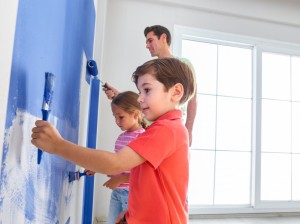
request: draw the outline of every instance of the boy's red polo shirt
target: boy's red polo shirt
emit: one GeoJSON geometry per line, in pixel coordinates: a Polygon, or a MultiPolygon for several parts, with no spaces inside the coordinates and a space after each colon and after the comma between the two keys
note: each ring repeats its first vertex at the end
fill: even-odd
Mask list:
{"type": "Polygon", "coordinates": [[[174,110],[162,116],[148,127],[145,132],[136,139],[127,145],[135,151],[147,161],[131,170],[129,201],[129,208],[126,217],[129,224],[144,224],[149,223],[154,224],[166,224],[170,223],[175,224],[184,223],[188,223],[188,209],[186,199],[187,195],[189,172],[188,133],[181,120],[182,114],[181,110],[174,110]]]}

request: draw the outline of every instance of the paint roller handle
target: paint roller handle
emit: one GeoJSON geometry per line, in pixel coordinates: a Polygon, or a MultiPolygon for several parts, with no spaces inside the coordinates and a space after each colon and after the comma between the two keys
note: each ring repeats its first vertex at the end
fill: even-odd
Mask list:
{"type": "Polygon", "coordinates": [[[103,84],[102,80],[101,82],[103,85],[101,86],[109,90],[110,89],[105,82],[104,84],[103,84]]]}

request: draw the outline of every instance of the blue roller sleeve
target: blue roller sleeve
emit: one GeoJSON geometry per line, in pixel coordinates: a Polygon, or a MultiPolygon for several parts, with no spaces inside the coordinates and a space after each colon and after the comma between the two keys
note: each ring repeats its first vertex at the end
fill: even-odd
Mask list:
{"type": "Polygon", "coordinates": [[[87,68],[90,74],[94,76],[97,76],[98,72],[98,70],[96,62],[93,60],[89,60],[87,63],[87,68]]]}

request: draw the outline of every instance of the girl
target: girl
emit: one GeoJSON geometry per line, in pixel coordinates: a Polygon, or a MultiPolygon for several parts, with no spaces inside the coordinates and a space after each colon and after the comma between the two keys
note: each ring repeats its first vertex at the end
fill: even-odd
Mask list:
{"type": "MultiPolygon", "coordinates": [[[[114,97],[111,103],[111,107],[113,115],[116,123],[120,128],[124,132],[119,135],[115,143],[115,152],[117,153],[125,146],[145,131],[146,122],[142,116],[141,107],[137,100],[138,98],[138,94],[131,91],[127,91],[121,93],[114,97]]],[[[107,175],[111,178],[102,185],[112,190],[109,209],[108,220],[107,224],[115,224],[116,219],[122,211],[126,211],[128,208],[128,203],[129,181],[130,171],[126,171],[116,175],[107,175]]],[[[93,175],[95,172],[88,170],[86,170],[87,175],[93,175]]]]}

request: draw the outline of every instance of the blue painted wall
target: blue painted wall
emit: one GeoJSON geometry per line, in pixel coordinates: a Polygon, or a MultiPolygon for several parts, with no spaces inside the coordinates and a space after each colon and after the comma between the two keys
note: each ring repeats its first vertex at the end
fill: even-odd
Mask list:
{"type": "Polygon", "coordinates": [[[95,8],[93,0],[19,0],[15,37],[7,113],[0,182],[0,223],[76,223],[70,216],[70,205],[72,185],[68,183],[68,172],[75,169],[74,165],[58,157],[44,153],[41,164],[36,164],[37,150],[30,143],[30,136],[34,121],[41,118],[41,110],[45,78],[45,72],[52,72],[56,77],[51,112],[49,121],[55,124],[63,137],[77,144],[78,139],[81,74],[83,61],[92,58],[93,51],[95,16],[95,8]]]}

